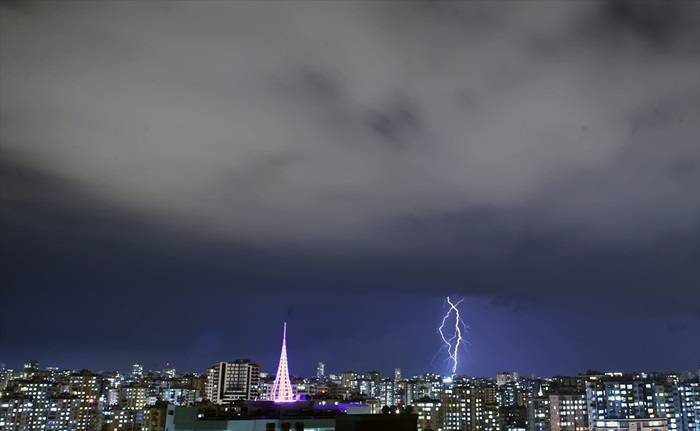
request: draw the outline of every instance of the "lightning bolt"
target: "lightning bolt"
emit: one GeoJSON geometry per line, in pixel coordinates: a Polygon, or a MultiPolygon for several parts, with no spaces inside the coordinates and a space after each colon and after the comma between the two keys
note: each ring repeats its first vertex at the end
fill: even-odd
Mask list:
{"type": "Polygon", "coordinates": [[[464,298],[463,298],[458,301],[453,303],[449,296],[446,299],[450,308],[444,316],[438,329],[438,332],[443,342],[447,348],[449,359],[452,363],[452,375],[455,376],[458,365],[458,351],[463,341],[462,334],[462,326],[465,326],[461,318],[458,306],[463,302],[464,298]],[[445,334],[444,329],[453,312],[454,312],[454,334],[448,339],[445,334]]]}

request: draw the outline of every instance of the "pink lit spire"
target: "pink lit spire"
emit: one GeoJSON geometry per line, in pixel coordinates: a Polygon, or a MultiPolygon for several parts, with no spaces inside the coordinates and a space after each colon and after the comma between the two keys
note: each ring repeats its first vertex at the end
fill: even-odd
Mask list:
{"type": "Polygon", "coordinates": [[[290,379],[287,360],[286,341],[286,322],[284,322],[283,339],[280,359],[275,379],[273,385],[271,395],[272,400],[276,402],[293,402],[295,401],[290,379]]]}

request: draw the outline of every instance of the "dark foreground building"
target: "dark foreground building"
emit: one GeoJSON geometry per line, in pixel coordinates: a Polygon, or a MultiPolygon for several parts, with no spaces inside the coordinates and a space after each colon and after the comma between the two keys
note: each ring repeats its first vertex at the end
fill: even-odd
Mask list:
{"type": "Polygon", "coordinates": [[[286,404],[278,404],[262,401],[264,402],[246,402],[240,409],[232,408],[228,410],[220,409],[208,411],[195,407],[169,406],[164,431],[198,431],[202,430],[225,431],[417,431],[417,415],[410,413],[396,413],[375,415],[371,414],[348,414],[340,407],[336,409],[315,409],[312,403],[303,402],[286,404]]]}

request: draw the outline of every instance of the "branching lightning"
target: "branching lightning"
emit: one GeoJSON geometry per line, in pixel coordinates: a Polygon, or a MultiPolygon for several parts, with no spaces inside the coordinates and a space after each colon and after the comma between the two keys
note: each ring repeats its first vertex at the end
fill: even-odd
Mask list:
{"type": "Polygon", "coordinates": [[[458,301],[453,303],[448,295],[446,299],[449,309],[444,316],[438,329],[438,333],[439,333],[443,342],[447,348],[449,359],[452,363],[452,375],[456,374],[456,372],[458,365],[458,355],[459,349],[463,341],[462,332],[462,327],[465,327],[460,315],[459,304],[465,299],[461,299],[458,301]],[[454,332],[449,339],[446,336],[444,331],[445,327],[454,311],[454,332]]]}

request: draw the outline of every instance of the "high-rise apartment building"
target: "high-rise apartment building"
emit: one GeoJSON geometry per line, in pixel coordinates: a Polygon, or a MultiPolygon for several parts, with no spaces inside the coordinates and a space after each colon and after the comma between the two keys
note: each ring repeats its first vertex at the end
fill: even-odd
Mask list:
{"type": "Polygon", "coordinates": [[[678,427],[684,431],[700,431],[700,383],[694,379],[690,379],[678,385],[678,392],[676,416],[678,420],[678,427]]]}
{"type": "Polygon", "coordinates": [[[475,429],[474,426],[476,410],[475,403],[475,393],[474,389],[471,385],[464,383],[453,384],[448,386],[442,391],[441,398],[441,412],[442,424],[441,428],[445,430],[466,430],[475,429]]]}
{"type": "Polygon", "coordinates": [[[87,370],[72,374],[69,378],[69,394],[78,398],[80,402],[80,411],[77,420],[75,431],[90,431],[96,429],[100,420],[99,404],[98,403],[101,388],[101,384],[99,376],[87,370]]]}
{"type": "Polygon", "coordinates": [[[325,377],[325,363],[321,362],[318,362],[316,370],[316,377],[320,380],[324,379],[325,377]]]}
{"type": "Polygon", "coordinates": [[[396,395],[396,383],[393,379],[385,378],[378,385],[378,393],[382,406],[394,406],[397,404],[396,395]]]}
{"type": "Polygon", "coordinates": [[[341,374],[341,386],[351,390],[356,389],[356,379],[357,375],[355,372],[351,371],[346,371],[342,373],[341,374]]]}
{"type": "Polygon", "coordinates": [[[527,408],[528,416],[527,431],[549,431],[551,426],[550,421],[550,414],[549,397],[541,393],[536,396],[529,399],[527,408]]]}
{"type": "Polygon", "coordinates": [[[147,404],[149,393],[148,387],[139,385],[131,385],[120,388],[120,403],[121,407],[127,410],[142,410],[147,404]]]}
{"type": "Polygon", "coordinates": [[[50,399],[49,407],[46,413],[46,425],[43,429],[47,431],[72,431],[76,429],[80,416],[81,400],[75,396],[64,394],[60,394],[50,399]]]}
{"type": "MultiPolygon", "coordinates": [[[[47,421],[47,414],[49,410],[50,398],[52,394],[52,382],[41,380],[25,380],[20,383],[17,388],[18,394],[31,401],[23,407],[28,408],[29,412],[26,423],[27,429],[32,430],[37,430],[42,429],[43,424],[47,421]]],[[[27,368],[25,365],[25,372],[27,368]]]]}
{"type": "Polygon", "coordinates": [[[143,372],[143,366],[135,362],[132,366],[131,378],[137,380],[143,378],[144,373],[143,372]]]}
{"type": "Polygon", "coordinates": [[[415,399],[420,398],[419,393],[419,384],[418,380],[414,379],[409,379],[405,380],[399,380],[397,383],[397,392],[396,390],[397,402],[405,406],[412,405],[415,399]]]}
{"type": "MultiPolygon", "coordinates": [[[[697,424],[692,409],[683,413],[683,402],[686,406],[694,402],[688,400],[687,392],[692,400],[692,385],[689,392],[680,380],[678,375],[648,375],[644,374],[628,375],[620,373],[609,373],[590,379],[586,386],[589,422],[592,428],[598,422],[628,419],[662,419],[670,431],[697,431],[697,424]]],[[[631,424],[636,426],[647,422],[635,422],[631,424]]],[[[598,426],[602,429],[610,424],[598,426]]]]}
{"type": "Polygon", "coordinates": [[[33,404],[30,398],[20,395],[4,396],[0,402],[0,431],[29,430],[30,428],[31,415],[33,412],[33,404]]]}
{"type": "Polygon", "coordinates": [[[220,404],[231,402],[237,400],[245,400],[256,399],[259,395],[258,390],[260,379],[260,369],[258,365],[246,359],[242,359],[231,362],[218,362],[208,369],[206,384],[206,398],[212,402],[220,404]]]}
{"type": "Polygon", "coordinates": [[[418,431],[443,431],[442,405],[440,400],[433,399],[425,397],[414,401],[414,409],[418,416],[418,425],[417,427],[418,431]]]}
{"type": "Polygon", "coordinates": [[[587,402],[586,395],[583,393],[571,392],[573,393],[565,393],[551,394],[549,397],[549,407],[550,427],[551,431],[584,431],[589,430],[587,402]]]}

